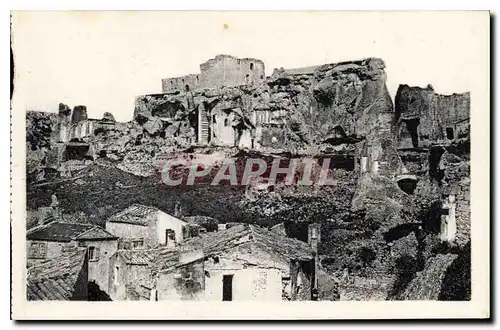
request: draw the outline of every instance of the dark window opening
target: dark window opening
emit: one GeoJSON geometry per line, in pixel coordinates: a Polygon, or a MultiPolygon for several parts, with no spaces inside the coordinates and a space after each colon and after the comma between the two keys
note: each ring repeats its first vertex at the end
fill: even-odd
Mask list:
{"type": "Polygon", "coordinates": [[[260,79],[264,79],[264,76],[262,75],[260,75],[260,79]]]}
{"type": "Polygon", "coordinates": [[[185,90],[188,91],[190,91],[190,89],[189,85],[186,84],[185,86],[185,90]]]}
{"type": "Polygon", "coordinates": [[[429,157],[429,174],[432,178],[438,182],[442,182],[441,181],[444,177],[444,170],[439,167],[439,164],[442,156],[445,151],[443,148],[433,148],[430,150],[429,157]]]}
{"type": "Polygon", "coordinates": [[[306,222],[299,222],[297,223],[286,223],[285,226],[285,231],[288,237],[295,238],[304,242],[308,242],[308,230],[309,224],[306,222]]]}
{"type": "Polygon", "coordinates": [[[252,63],[250,63],[250,70],[253,70],[254,66],[254,64],[252,63]]]}
{"type": "Polygon", "coordinates": [[[223,275],[223,290],[222,301],[232,301],[233,299],[232,289],[233,275],[223,275]]]}
{"type": "Polygon", "coordinates": [[[46,258],[46,243],[31,243],[30,256],[32,258],[37,258],[42,259],[46,258]]]}
{"type": "Polygon", "coordinates": [[[454,139],[454,132],[453,128],[449,127],[446,128],[446,133],[447,139],[452,140],[454,139]]]}
{"type": "Polygon", "coordinates": [[[175,237],[175,231],[171,229],[166,229],[165,232],[165,244],[168,245],[171,240],[175,245],[176,238],[175,237]]]}
{"type": "Polygon", "coordinates": [[[97,259],[96,255],[96,251],[95,247],[91,246],[89,247],[88,248],[88,259],[89,261],[93,261],[97,259]]]}
{"type": "Polygon", "coordinates": [[[416,119],[410,119],[405,121],[406,123],[406,127],[411,137],[413,147],[416,148],[418,147],[418,129],[417,129],[420,122],[419,123],[419,118],[414,118],[416,119]]]}
{"type": "Polygon", "coordinates": [[[226,127],[230,126],[229,118],[226,118],[224,121],[224,126],[226,127]]]}

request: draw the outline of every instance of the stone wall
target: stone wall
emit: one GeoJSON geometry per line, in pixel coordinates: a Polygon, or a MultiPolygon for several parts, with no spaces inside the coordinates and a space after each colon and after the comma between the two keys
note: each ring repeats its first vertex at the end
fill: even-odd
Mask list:
{"type": "Polygon", "coordinates": [[[144,245],[148,247],[155,247],[159,243],[159,239],[157,235],[157,214],[158,213],[154,212],[149,214],[145,220],[149,224],[145,226],[125,223],[115,222],[106,222],[106,230],[113,235],[122,239],[133,239],[144,238],[144,245]]]}
{"type": "Polygon", "coordinates": [[[200,64],[200,74],[191,74],[179,77],[162,79],[162,89],[163,93],[171,93],[189,90],[203,89],[205,88],[210,89],[233,86],[248,85],[265,81],[265,68],[264,64],[261,60],[249,58],[240,59],[229,55],[218,55],[204,63],[200,64]]]}
{"type": "Polygon", "coordinates": [[[218,55],[213,59],[211,59],[200,65],[201,74],[200,75],[201,86],[205,88],[219,88],[225,86],[233,86],[246,85],[264,81],[265,77],[265,68],[264,64],[261,60],[246,58],[240,59],[227,55],[218,55]]]}
{"type": "Polygon", "coordinates": [[[200,300],[204,299],[205,279],[203,259],[190,263],[158,275],[157,284],[158,296],[158,300],[200,300]]]}
{"type": "Polygon", "coordinates": [[[471,222],[470,221],[471,212],[470,209],[470,178],[466,177],[463,177],[458,184],[456,191],[456,224],[457,228],[456,239],[456,243],[462,247],[470,241],[471,222]]]}
{"type": "Polygon", "coordinates": [[[97,256],[96,260],[89,260],[88,273],[89,281],[95,281],[97,285],[99,285],[100,289],[107,292],[109,285],[109,271],[110,257],[116,252],[118,248],[118,244],[117,240],[108,240],[106,241],[83,241],[79,242],[79,246],[83,246],[87,247],[92,246],[98,249],[97,256]]]}
{"type": "Polygon", "coordinates": [[[165,93],[174,92],[178,91],[193,90],[197,89],[201,87],[200,78],[200,74],[191,74],[179,77],[162,79],[162,91],[165,93]]]}

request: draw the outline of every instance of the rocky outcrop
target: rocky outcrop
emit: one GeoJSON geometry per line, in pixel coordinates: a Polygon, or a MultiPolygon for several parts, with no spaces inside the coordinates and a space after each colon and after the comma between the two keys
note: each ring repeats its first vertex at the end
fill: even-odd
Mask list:
{"type": "Polygon", "coordinates": [[[429,85],[425,88],[415,87],[411,87],[407,85],[400,85],[395,98],[395,118],[397,125],[397,135],[398,147],[402,148],[425,147],[440,144],[450,145],[450,143],[468,139],[470,126],[469,122],[470,112],[470,93],[443,95],[435,93],[433,87],[429,85]]]}
{"type": "Polygon", "coordinates": [[[112,113],[108,112],[105,112],[103,115],[102,120],[105,121],[116,122],[116,121],[112,113]]]}
{"type": "MultiPolygon", "coordinates": [[[[207,142],[213,140],[221,144],[235,145],[236,140],[241,139],[242,131],[249,130],[255,141],[255,146],[268,147],[288,147],[293,146],[306,147],[322,143],[327,139],[332,143],[356,142],[360,139],[379,134],[381,126],[384,132],[390,132],[390,126],[393,115],[393,106],[385,84],[386,77],[383,60],[371,58],[366,60],[323,65],[310,72],[290,73],[286,71],[277,71],[265,81],[249,85],[141,96],[136,99],[135,116],[145,113],[173,122],[186,119],[196,131],[200,121],[206,121],[213,128],[207,142]],[[217,121],[229,118],[234,131],[225,136],[224,129],[217,130],[217,121]]],[[[204,141],[198,136],[198,141],[204,141]]]]}
{"type": "Polygon", "coordinates": [[[58,119],[56,113],[36,111],[28,111],[26,114],[26,134],[27,150],[36,150],[49,149],[54,141],[53,141],[52,137],[57,128],[58,119]]]}
{"type": "Polygon", "coordinates": [[[86,106],[80,105],[74,107],[72,117],[72,123],[75,123],[87,120],[88,119],[87,110],[86,106]]]}

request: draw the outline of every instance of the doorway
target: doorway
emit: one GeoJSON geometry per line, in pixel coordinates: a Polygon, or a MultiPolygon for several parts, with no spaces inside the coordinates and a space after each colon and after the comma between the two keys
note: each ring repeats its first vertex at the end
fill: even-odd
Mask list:
{"type": "Polygon", "coordinates": [[[222,301],[232,301],[233,299],[233,291],[232,289],[233,275],[223,275],[223,284],[222,291],[223,289],[222,296],[222,301]]]}

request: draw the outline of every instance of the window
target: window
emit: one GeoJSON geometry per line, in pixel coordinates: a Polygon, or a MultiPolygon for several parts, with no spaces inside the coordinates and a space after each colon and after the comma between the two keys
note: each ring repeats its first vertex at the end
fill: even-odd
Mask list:
{"type": "Polygon", "coordinates": [[[224,126],[226,127],[230,126],[230,123],[229,118],[226,118],[224,121],[224,126]]]}
{"type": "Polygon", "coordinates": [[[138,248],[142,248],[144,245],[144,241],[143,239],[140,239],[132,241],[132,248],[134,249],[138,248]]]}
{"type": "Polygon", "coordinates": [[[222,301],[231,301],[233,300],[232,289],[233,275],[223,275],[223,284],[222,301]]]}
{"type": "Polygon", "coordinates": [[[171,244],[175,244],[176,239],[175,235],[175,231],[171,229],[166,229],[165,234],[165,244],[167,245],[171,244]]]}
{"type": "Polygon", "coordinates": [[[254,64],[252,63],[250,63],[250,70],[253,70],[254,66],[254,64]]]}
{"type": "Polygon", "coordinates": [[[38,259],[42,259],[46,258],[46,253],[47,247],[45,242],[33,242],[30,244],[29,253],[29,257],[31,258],[38,259]]]}
{"type": "Polygon", "coordinates": [[[114,284],[117,285],[119,284],[119,266],[115,266],[114,271],[114,284]]]}
{"type": "Polygon", "coordinates": [[[99,249],[93,246],[89,246],[87,250],[88,256],[88,260],[91,261],[97,261],[99,258],[99,249]]]}
{"type": "Polygon", "coordinates": [[[260,75],[260,79],[264,79],[264,76],[262,75],[260,75]]]}

